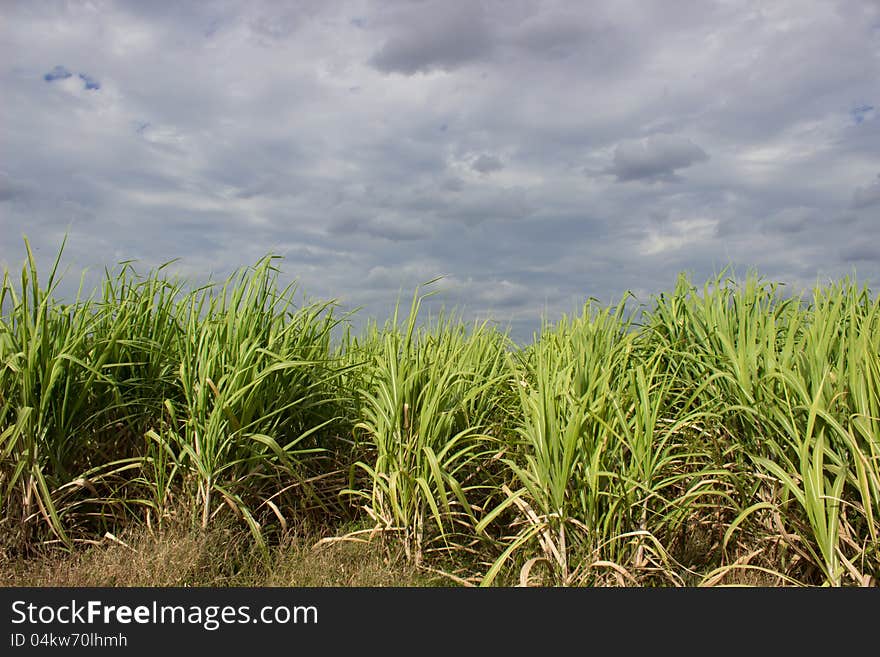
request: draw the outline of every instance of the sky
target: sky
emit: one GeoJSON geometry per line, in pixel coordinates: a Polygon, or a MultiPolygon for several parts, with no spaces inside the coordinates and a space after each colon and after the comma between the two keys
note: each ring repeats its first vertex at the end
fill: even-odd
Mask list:
{"type": "Polygon", "coordinates": [[[550,0],[199,2],[3,2],[0,6],[0,265],[18,273],[25,258],[22,236],[26,234],[45,272],[66,234],[65,283],[75,288],[84,267],[95,273],[131,258],[142,272],[178,257],[171,270],[191,281],[217,280],[269,253],[281,255],[282,281],[294,281],[310,299],[337,299],[342,309],[363,307],[355,317],[385,319],[399,296],[408,300],[418,285],[439,276],[431,303],[457,309],[466,319],[491,320],[526,342],[542,321],[579,310],[588,297],[614,303],[628,290],[642,303],[673,286],[680,271],[699,284],[726,267],[749,269],[798,291],[852,274],[875,289],[880,271],[880,2],[852,0],[562,2],[550,0]]]}

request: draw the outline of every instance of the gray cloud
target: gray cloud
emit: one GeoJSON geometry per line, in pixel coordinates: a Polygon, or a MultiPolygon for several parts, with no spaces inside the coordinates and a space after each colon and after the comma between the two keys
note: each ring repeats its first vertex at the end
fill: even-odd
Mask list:
{"type": "Polygon", "coordinates": [[[455,177],[451,177],[444,180],[441,184],[441,189],[448,191],[455,192],[459,192],[463,190],[466,184],[459,178],[455,177]]]}
{"type": "Polygon", "coordinates": [[[522,61],[544,61],[559,65],[564,60],[593,75],[606,75],[618,72],[640,57],[640,52],[630,44],[625,29],[613,23],[601,7],[595,7],[595,11],[584,12],[571,5],[551,3],[544,5],[531,5],[531,10],[521,22],[501,30],[498,41],[502,47],[519,55],[522,61]]]}
{"type": "Polygon", "coordinates": [[[436,200],[432,208],[440,218],[464,223],[471,226],[490,221],[501,221],[506,222],[524,219],[535,213],[535,206],[523,188],[503,188],[477,189],[465,194],[436,200]]]}
{"type": "Polygon", "coordinates": [[[849,263],[868,262],[872,262],[876,263],[880,257],[876,246],[868,244],[858,244],[842,250],[841,255],[844,261],[849,263]]]}
{"type": "Polygon", "coordinates": [[[463,3],[432,2],[415,4],[395,16],[384,44],[368,61],[381,72],[409,75],[437,70],[452,71],[487,55],[493,46],[485,14],[480,3],[463,3]]]}
{"type": "Polygon", "coordinates": [[[409,221],[396,217],[375,217],[366,219],[348,218],[333,221],[328,228],[329,234],[336,236],[345,236],[360,235],[387,240],[394,242],[420,240],[431,236],[428,228],[417,221],[409,221]]]}
{"type": "Polygon", "coordinates": [[[689,271],[698,280],[728,266],[755,269],[794,288],[856,271],[866,283],[880,280],[880,261],[867,246],[879,242],[880,138],[875,53],[880,6],[867,0],[778,3],[677,0],[580,4],[550,0],[288,2],[129,2],[102,2],[97,12],[84,3],[9,3],[0,26],[0,236],[0,265],[20,266],[24,253],[18,235],[28,234],[39,262],[48,266],[66,232],[70,234],[65,259],[74,293],[81,266],[101,270],[119,259],[137,258],[142,269],[180,256],[173,270],[194,279],[216,278],[271,251],[286,255],[281,270],[313,297],[334,299],[380,317],[421,282],[445,275],[429,305],[460,306],[467,317],[493,318],[527,340],[545,316],[574,311],[590,295],[611,302],[629,288],[643,301],[673,284],[677,271],[689,271]]]}
{"type": "Polygon", "coordinates": [[[503,162],[498,157],[487,154],[481,154],[472,162],[471,167],[474,170],[480,173],[487,174],[493,172],[502,170],[504,166],[503,162]]]}
{"type": "Polygon", "coordinates": [[[798,233],[804,231],[812,222],[816,220],[816,214],[813,209],[804,207],[793,207],[786,208],[774,214],[765,221],[765,228],[770,231],[782,233],[798,233]]]}
{"type": "Polygon", "coordinates": [[[624,142],[615,147],[613,163],[605,172],[615,175],[619,182],[638,180],[654,181],[659,180],[668,181],[677,180],[676,171],[710,159],[704,150],[688,139],[673,135],[659,134],[635,141],[624,142]]]}
{"type": "Polygon", "coordinates": [[[33,191],[28,186],[23,184],[18,181],[13,179],[6,173],[0,171],[0,202],[4,202],[13,201],[25,198],[33,191]]]}
{"type": "Polygon", "coordinates": [[[880,203],[880,174],[878,174],[878,179],[868,186],[860,187],[856,188],[853,196],[852,207],[856,209],[863,209],[880,203]]]}
{"type": "Polygon", "coordinates": [[[584,16],[575,14],[561,15],[555,14],[537,13],[518,26],[511,36],[511,42],[533,54],[551,59],[570,56],[591,39],[602,39],[602,33],[598,30],[591,32],[584,22],[584,16]]]}

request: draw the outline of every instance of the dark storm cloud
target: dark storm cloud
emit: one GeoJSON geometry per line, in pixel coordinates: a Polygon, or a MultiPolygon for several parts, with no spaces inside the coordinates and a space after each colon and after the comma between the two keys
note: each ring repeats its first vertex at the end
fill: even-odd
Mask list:
{"type": "Polygon", "coordinates": [[[688,139],[673,135],[660,134],[636,141],[623,142],[615,148],[613,165],[605,171],[614,175],[619,182],[638,180],[654,181],[659,180],[668,181],[677,180],[676,171],[710,159],[705,151],[688,139]]]}

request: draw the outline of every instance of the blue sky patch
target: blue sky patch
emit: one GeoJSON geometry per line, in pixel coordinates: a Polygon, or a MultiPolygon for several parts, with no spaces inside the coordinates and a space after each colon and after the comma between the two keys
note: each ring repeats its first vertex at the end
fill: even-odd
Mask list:
{"type": "Polygon", "coordinates": [[[99,82],[90,76],[86,74],[80,73],[79,76],[84,82],[86,90],[97,90],[101,88],[101,86],[99,82]]]}
{"type": "Polygon", "coordinates": [[[874,111],[874,107],[866,104],[859,107],[855,108],[850,111],[850,114],[853,118],[856,124],[860,124],[874,111]]]}
{"type": "Polygon", "coordinates": [[[66,79],[72,76],[72,73],[62,66],[56,66],[50,71],[43,76],[45,81],[50,82],[60,79],[66,79]]]}
{"type": "MultiPolygon", "coordinates": [[[[42,78],[47,82],[52,82],[56,80],[69,79],[73,74],[63,66],[57,65],[50,71],[45,74],[42,78]]],[[[83,73],[79,73],[78,77],[83,81],[85,90],[97,90],[101,88],[100,82],[88,74],[83,73]]]]}

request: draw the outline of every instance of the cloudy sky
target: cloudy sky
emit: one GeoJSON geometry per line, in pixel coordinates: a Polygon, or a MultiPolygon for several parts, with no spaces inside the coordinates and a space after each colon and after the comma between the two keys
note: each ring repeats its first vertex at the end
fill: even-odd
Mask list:
{"type": "Polygon", "coordinates": [[[177,271],[191,279],[223,276],[269,252],[281,254],[285,280],[296,279],[309,297],[332,298],[383,318],[402,289],[407,297],[418,283],[443,275],[437,302],[463,309],[468,317],[493,318],[527,339],[542,317],[577,310],[588,296],[611,302],[630,289],[642,302],[673,285],[678,271],[691,272],[697,282],[728,265],[756,268],[768,278],[804,287],[853,273],[876,289],[880,278],[880,4],[869,0],[808,1],[684,0],[589,2],[539,0],[132,2],[9,2],[0,7],[0,265],[20,268],[25,233],[46,263],[68,233],[65,261],[73,285],[81,272],[134,257],[142,270],[179,256],[177,271]]]}

